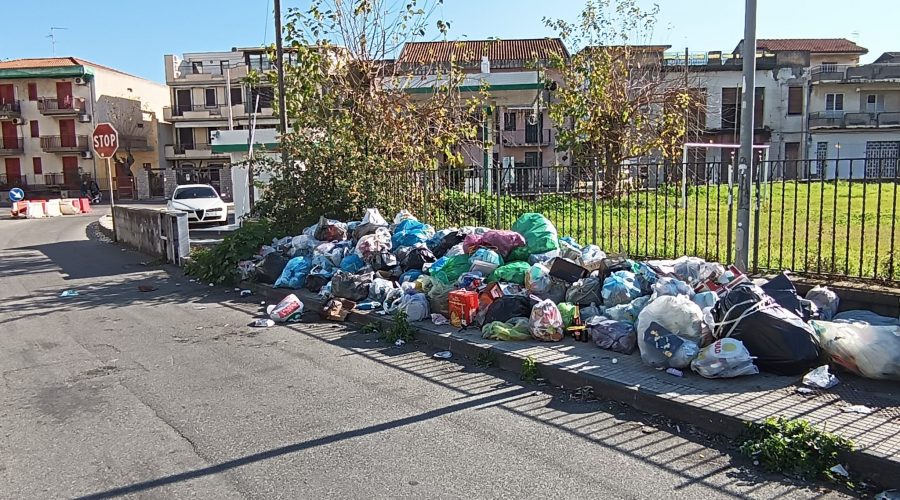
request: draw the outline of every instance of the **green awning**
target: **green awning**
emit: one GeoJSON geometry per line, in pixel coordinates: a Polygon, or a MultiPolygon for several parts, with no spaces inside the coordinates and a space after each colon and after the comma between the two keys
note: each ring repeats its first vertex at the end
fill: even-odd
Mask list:
{"type": "Polygon", "coordinates": [[[67,66],[61,67],[39,68],[7,69],[0,69],[0,79],[22,79],[53,78],[81,77],[87,80],[92,80],[94,76],[93,69],[80,65],[78,66],[67,66]]]}

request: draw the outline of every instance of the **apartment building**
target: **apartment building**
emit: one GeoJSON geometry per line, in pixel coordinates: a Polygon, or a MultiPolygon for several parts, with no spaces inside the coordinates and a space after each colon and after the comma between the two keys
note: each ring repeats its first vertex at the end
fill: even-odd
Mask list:
{"type": "MultiPolygon", "coordinates": [[[[847,39],[759,39],[757,47],[754,116],[754,144],[768,146],[768,150],[759,150],[758,155],[761,159],[780,160],[775,175],[792,178],[805,176],[797,161],[808,158],[808,145],[812,139],[809,121],[814,83],[813,69],[823,65],[827,68],[855,64],[868,51],[847,39]]],[[[736,145],[740,140],[742,69],[742,41],[731,53],[716,51],[702,53],[682,52],[669,52],[664,55],[667,78],[682,79],[686,69],[690,83],[706,101],[703,116],[699,117],[700,129],[690,138],[690,142],[736,145]]],[[[725,148],[691,148],[688,161],[733,164],[737,150],[725,148]]]]}
{"type": "Polygon", "coordinates": [[[125,199],[146,198],[152,190],[151,170],[160,167],[165,161],[157,144],[167,133],[166,125],[160,121],[163,106],[168,102],[165,86],[94,63],[73,57],[21,59],[0,62],[0,156],[4,165],[0,175],[0,193],[21,186],[31,198],[78,194],[83,180],[94,179],[105,189],[108,184],[106,166],[95,158],[89,144],[89,137],[96,124],[105,121],[113,123],[120,133],[120,147],[113,170],[113,183],[118,197],[125,199]]]}
{"type": "Polygon", "coordinates": [[[234,48],[228,52],[186,53],[182,56],[164,55],[169,105],[164,108],[164,118],[174,125],[174,139],[165,146],[165,157],[170,165],[163,173],[165,194],[169,195],[179,184],[206,183],[216,188],[225,199],[233,199],[233,182],[229,155],[212,151],[211,136],[215,131],[250,129],[252,119],[258,129],[276,128],[278,120],[273,110],[273,89],[267,86],[251,87],[245,81],[250,71],[267,72],[273,68],[264,48],[234,48]]]}
{"type": "Polygon", "coordinates": [[[896,179],[897,165],[900,155],[900,52],[887,52],[870,64],[843,64],[838,61],[823,61],[811,69],[808,157],[812,160],[809,175],[813,177],[866,179],[877,178],[896,179]]]}
{"type": "Polygon", "coordinates": [[[547,79],[561,82],[561,76],[549,68],[554,57],[569,58],[569,52],[559,38],[540,39],[478,40],[431,42],[413,42],[405,44],[396,61],[399,72],[424,76],[423,80],[413,83],[413,91],[422,91],[435,83],[426,78],[446,71],[452,62],[467,74],[461,89],[465,95],[473,95],[487,85],[488,101],[488,114],[478,118],[484,125],[480,131],[476,142],[464,146],[462,151],[465,163],[483,181],[485,166],[504,166],[507,173],[503,181],[507,188],[533,189],[543,181],[537,168],[568,163],[568,158],[555,152],[556,128],[548,113],[547,105],[554,96],[546,84],[547,79]],[[483,143],[494,143],[491,151],[485,151],[483,143]]]}

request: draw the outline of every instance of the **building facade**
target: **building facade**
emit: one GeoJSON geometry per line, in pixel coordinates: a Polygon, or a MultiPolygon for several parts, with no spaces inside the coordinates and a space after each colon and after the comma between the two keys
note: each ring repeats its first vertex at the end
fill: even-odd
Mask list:
{"type": "MultiPolygon", "coordinates": [[[[549,68],[554,58],[569,58],[569,52],[559,38],[542,39],[480,40],[406,43],[396,61],[400,73],[427,77],[446,72],[452,63],[467,75],[460,89],[466,97],[486,90],[488,102],[484,114],[478,118],[481,126],[476,140],[463,146],[462,155],[466,166],[479,178],[473,182],[478,186],[491,184],[483,182],[485,169],[502,168],[504,179],[494,179],[495,183],[503,183],[505,189],[533,190],[546,181],[543,177],[546,169],[540,168],[568,163],[568,158],[556,152],[556,127],[548,113],[548,104],[553,98],[553,94],[546,84],[547,80],[561,82],[561,76],[549,68]]],[[[434,84],[426,79],[426,85],[434,84]]]]}
{"type": "Polygon", "coordinates": [[[169,164],[162,174],[165,180],[165,192],[168,196],[178,184],[207,183],[217,189],[224,199],[230,200],[234,197],[230,155],[214,152],[211,146],[211,136],[215,131],[249,129],[253,119],[257,129],[277,128],[278,120],[273,111],[274,90],[269,86],[251,87],[244,82],[250,71],[263,73],[273,68],[263,48],[235,49],[228,52],[187,53],[182,56],[168,55],[164,57],[169,102],[164,111],[164,118],[172,123],[174,128],[173,140],[165,145],[165,157],[169,164]]]}
{"type": "Polygon", "coordinates": [[[900,157],[900,53],[885,53],[870,65],[847,64],[824,62],[812,68],[811,75],[809,126],[811,133],[808,148],[810,176],[824,178],[882,179],[895,180],[897,175],[897,164],[900,157]]]}
{"type": "Polygon", "coordinates": [[[109,183],[105,163],[95,157],[89,143],[89,137],[97,123],[111,122],[120,133],[120,148],[112,168],[113,184],[117,197],[123,199],[147,198],[153,187],[149,172],[166,163],[157,144],[169,134],[166,124],[161,121],[163,107],[167,102],[167,90],[165,86],[100,65],[72,57],[23,59],[0,62],[0,156],[4,165],[0,175],[0,191],[6,191],[13,187],[22,187],[30,197],[78,196],[83,181],[95,180],[105,192],[109,183]]]}

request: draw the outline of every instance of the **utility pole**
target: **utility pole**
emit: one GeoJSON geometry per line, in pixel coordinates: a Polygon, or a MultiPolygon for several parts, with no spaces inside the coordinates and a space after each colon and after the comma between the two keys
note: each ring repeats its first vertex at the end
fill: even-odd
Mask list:
{"type": "Polygon", "coordinates": [[[743,65],[743,77],[740,132],[740,146],[738,172],[738,210],[735,249],[735,265],[744,272],[748,272],[750,237],[750,208],[753,162],[754,119],[755,97],[756,39],[757,0],[746,0],[745,15],[745,30],[742,49],[743,65]]]}
{"type": "Polygon", "coordinates": [[[281,0],[274,0],[274,6],[276,41],[276,58],[278,82],[279,104],[279,118],[282,135],[287,133],[287,124],[285,100],[284,65],[284,56],[282,34],[281,0]]]}

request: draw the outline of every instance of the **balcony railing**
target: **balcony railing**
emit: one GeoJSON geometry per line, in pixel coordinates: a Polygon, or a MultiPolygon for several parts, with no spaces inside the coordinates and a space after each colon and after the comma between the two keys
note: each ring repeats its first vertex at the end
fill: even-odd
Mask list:
{"type": "Polygon", "coordinates": [[[134,151],[151,151],[152,149],[149,144],[147,137],[135,135],[120,134],[119,139],[120,147],[123,149],[128,149],[134,151]]]}
{"type": "Polygon", "coordinates": [[[221,116],[223,111],[219,105],[212,106],[200,105],[190,105],[184,104],[171,108],[171,117],[184,117],[185,113],[200,113],[205,112],[210,115],[221,116]]]}
{"type": "Polygon", "coordinates": [[[810,129],[827,128],[879,128],[900,127],[900,112],[858,112],[826,111],[810,113],[809,120],[809,125],[810,129]]]}
{"type": "Polygon", "coordinates": [[[825,64],[811,68],[810,73],[811,77],[811,81],[815,82],[820,81],[843,81],[846,72],[850,65],[826,64],[825,64]]]}
{"type": "Polygon", "coordinates": [[[61,186],[66,184],[64,174],[60,173],[53,173],[49,174],[43,174],[44,184],[48,186],[61,186]]]}
{"type": "Polygon", "coordinates": [[[11,118],[16,118],[21,116],[20,101],[16,100],[11,101],[0,102],[0,118],[4,119],[11,118]]]}
{"type": "Polygon", "coordinates": [[[85,110],[85,100],[82,98],[69,98],[65,99],[49,98],[41,98],[38,102],[38,107],[41,113],[45,115],[74,115],[83,113],[85,110]]]}
{"type": "Polygon", "coordinates": [[[500,131],[500,135],[504,147],[515,147],[544,146],[553,146],[553,129],[531,130],[500,131]]]}
{"type": "Polygon", "coordinates": [[[22,138],[0,138],[0,156],[14,156],[23,154],[24,150],[22,138]]]}
{"type": "Polygon", "coordinates": [[[41,136],[40,139],[41,148],[47,152],[81,152],[89,150],[89,145],[88,136],[82,135],[76,136],[41,136]]]}
{"type": "Polygon", "coordinates": [[[874,81],[885,80],[895,80],[900,79],[900,66],[891,64],[844,65],[829,64],[815,67],[811,69],[811,80],[814,82],[821,81],[842,82],[874,81]]]}
{"type": "Polygon", "coordinates": [[[10,177],[6,174],[0,174],[0,190],[8,190],[15,187],[19,187],[23,188],[27,186],[27,181],[24,176],[16,177],[10,177]]]}

